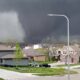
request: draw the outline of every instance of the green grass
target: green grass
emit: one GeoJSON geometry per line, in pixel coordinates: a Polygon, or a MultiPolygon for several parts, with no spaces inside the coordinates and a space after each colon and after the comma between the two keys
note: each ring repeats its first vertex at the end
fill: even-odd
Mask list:
{"type": "MultiPolygon", "coordinates": [[[[13,67],[0,67],[1,68],[5,69],[19,72],[24,73],[31,73],[41,76],[46,76],[59,75],[63,75],[67,74],[68,71],[62,68],[40,68],[36,67],[38,68],[34,67],[17,67],[19,68],[13,67]]],[[[70,71],[71,74],[77,73],[74,71],[70,71]]]]}
{"type": "Polygon", "coordinates": [[[0,78],[0,80],[4,80],[5,79],[0,78]]]}
{"type": "MultiPolygon", "coordinates": [[[[67,74],[68,72],[68,71],[62,68],[58,68],[60,69],[54,69],[50,71],[49,69],[49,72],[44,72],[46,73],[42,72],[44,73],[39,73],[35,75],[42,76],[49,76],[58,75],[62,75],[60,76],[67,74]]],[[[74,71],[70,71],[70,74],[76,74],[78,73],[74,71]]]]}
{"type": "Polygon", "coordinates": [[[38,61],[39,64],[45,64],[56,63],[56,61],[38,61]]]}

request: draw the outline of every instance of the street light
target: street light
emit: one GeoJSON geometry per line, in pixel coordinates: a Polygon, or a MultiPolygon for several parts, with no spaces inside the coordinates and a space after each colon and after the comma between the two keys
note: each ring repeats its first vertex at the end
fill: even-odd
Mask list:
{"type": "Polygon", "coordinates": [[[68,64],[68,80],[70,80],[70,70],[69,57],[69,44],[70,46],[69,41],[70,43],[69,38],[70,34],[69,29],[69,23],[70,23],[69,19],[66,15],[62,14],[49,14],[46,16],[55,16],[64,17],[66,19],[67,23],[67,43],[68,49],[67,50],[68,60],[67,58],[68,64]]]}

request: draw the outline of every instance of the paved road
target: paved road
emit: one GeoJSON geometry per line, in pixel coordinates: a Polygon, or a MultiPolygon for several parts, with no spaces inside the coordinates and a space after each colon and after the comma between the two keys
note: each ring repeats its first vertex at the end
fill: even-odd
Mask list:
{"type": "MultiPolygon", "coordinates": [[[[27,77],[19,78],[9,79],[5,79],[8,80],[69,80],[67,78],[67,74],[66,76],[59,76],[47,77],[49,76],[45,77],[27,77]]],[[[72,75],[70,76],[70,80],[80,80],[80,75],[79,74],[77,75],[72,75]]]]}
{"type": "MultiPolygon", "coordinates": [[[[50,76],[42,77],[31,75],[33,74],[21,73],[15,72],[2,69],[0,69],[0,77],[5,79],[6,80],[68,80],[67,77],[67,75],[63,76],[50,76]]],[[[70,76],[71,78],[71,80],[80,80],[80,73],[79,74],[75,74],[70,76]]],[[[76,70],[80,72],[80,70],[80,69],[78,69],[76,70]]]]}
{"type": "Polygon", "coordinates": [[[23,78],[28,79],[26,78],[30,78],[33,77],[31,78],[35,77],[36,77],[36,76],[29,73],[21,73],[12,71],[1,69],[0,70],[0,78],[2,78],[6,80],[23,80],[23,78]]]}
{"type": "MultiPolygon", "coordinates": [[[[67,74],[66,76],[60,76],[48,77],[41,77],[30,79],[33,80],[69,80],[67,78],[67,74]]],[[[76,74],[78,75],[72,75],[70,76],[70,80],[80,80],[80,74],[76,74]]],[[[27,80],[29,79],[24,79],[27,80]]]]}

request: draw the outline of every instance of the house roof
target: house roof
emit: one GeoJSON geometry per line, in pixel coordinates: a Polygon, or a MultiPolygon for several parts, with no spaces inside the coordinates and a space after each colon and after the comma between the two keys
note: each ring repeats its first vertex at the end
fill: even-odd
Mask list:
{"type": "Polygon", "coordinates": [[[14,58],[14,51],[10,50],[12,51],[0,51],[0,58],[14,58]]]}
{"type": "Polygon", "coordinates": [[[12,46],[0,45],[0,51],[5,50],[15,50],[15,48],[10,47],[12,46]]]}
{"type": "MultiPolygon", "coordinates": [[[[5,59],[11,59],[9,58],[14,59],[15,57],[15,55],[13,54],[8,54],[0,56],[0,58],[5,59]]],[[[25,55],[23,58],[27,58],[25,55]]]]}
{"type": "Polygon", "coordinates": [[[5,54],[7,55],[0,56],[0,58],[5,58],[3,59],[8,58],[14,58],[14,54],[5,54]]]}
{"type": "MultiPolygon", "coordinates": [[[[10,47],[12,46],[0,45],[0,58],[5,58],[6,59],[11,58],[15,58],[15,52],[14,54],[15,48],[10,47]]],[[[24,58],[27,58],[25,55],[24,58]]]]}
{"type": "Polygon", "coordinates": [[[25,49],[23,50],[25,55],[28,56],[41,56],[46,55],[34,49],[30,48],[31,49],[25,49]]]}
{"type": "Polygon", "coordinates": [[[14,58],[14,55],[13,57],[14,54],[13,55],[14,51],[15,49],[10,46],[4,45],[0,45],[0,58],[14,58]]]}

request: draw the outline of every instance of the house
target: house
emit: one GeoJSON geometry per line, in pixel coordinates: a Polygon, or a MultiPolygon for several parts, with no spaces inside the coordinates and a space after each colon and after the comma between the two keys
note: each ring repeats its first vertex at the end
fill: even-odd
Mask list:
{"type": "MultiPolygon", "coordinates": [[[[49,57],[53,60],[57,61],[64,62],[67,64],[68,60],[67,61],[68,57],[68,46],[54,46],[56,47],[50,46],[49,49],[49,57]]],[[[80,48],[78,44],[73,44],[75,45],[70,45],[69,48],[69,62],[75,64],[80,62],[80,48]]]]}
{"type": "MultiPolygon", "coordinates": [[[[78,59],[80,59],[79,54],[80,51],[78,50],[80,50],[78,46],[72,45],[73,46],[69,46],[69,62],[71,63],[75,63],[73,64],[79,63],[80,60],[78,59]]],[[[67,62],[68,54],[68,46],[63,46],[63,48],[58,48],[56,51],[56,53],[60,59],[58,59],[62,62],[68,63],[67,62]]]]}
{"type": "Polygon", "coordinates": [[[17,64],[18,65],[22,65],[20,66],[24,65],[24,66],[29,64],[30,61],[45,61],[46,59],[46,55],[32,48],[24,48],[22,49],[23,53],[23,57],[24,56],[20,61],[16,62],[15,59],[15,52],[16,48],[14,47],[4,45],[0,45],[0,65],[12,65],[13,66],[17,64]]]}
{"type": "Polygon", "coordinates": [[[24,50],[24,54],[29,60],[36,61],[46,61],[46,55],[32,48],[28,49],[24,49],[23,52],[24,50]]]}
{"type": "Polygon", "coordinates": [[[9,46],[4,45],[0,45],[0,65],[13,65],[11,66],[18,64],[16,65],[28,65],[29,62],[27,58],[25,57],[20,61],[17,63],[16,62],[15,60],[14,62],[15,56],[14,58],[15,48],[13,48],[9,46]]]}

